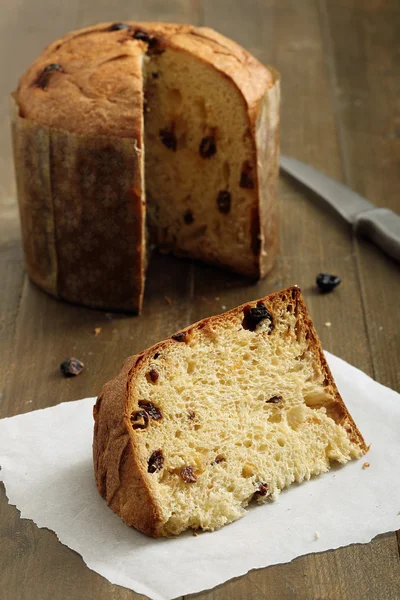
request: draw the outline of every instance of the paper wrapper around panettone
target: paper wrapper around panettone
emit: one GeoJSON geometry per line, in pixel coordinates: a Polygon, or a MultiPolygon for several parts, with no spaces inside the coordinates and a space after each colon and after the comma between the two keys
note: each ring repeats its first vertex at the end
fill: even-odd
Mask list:
{"type": "Polygon", "coordinates": [[[46,292],[63,300],[95,308],[140,313],[143,298],[145,258],[145,239],[144,206],[142,202],[142,154],[133,138],[80,135],[50,128],[20,116],[17,103],[13,94],[11,100],[11,118],[15,168],[23,244],[27,271],[33,282],[46,292]]]}

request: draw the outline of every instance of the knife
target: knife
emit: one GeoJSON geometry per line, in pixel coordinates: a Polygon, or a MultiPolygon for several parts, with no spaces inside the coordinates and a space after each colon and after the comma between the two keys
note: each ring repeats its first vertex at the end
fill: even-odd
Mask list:
{"type": "Polygon", "coordinates": [[[400,263],[400,216],[387,208],[378,208],[363,197],[337,181],[323,174],[314,168],[291,157],[281,156],[280,162],[281,169],[318,194],[347,221],[351,224],[355,232],[369,238],[387,254],[400,263]]]}

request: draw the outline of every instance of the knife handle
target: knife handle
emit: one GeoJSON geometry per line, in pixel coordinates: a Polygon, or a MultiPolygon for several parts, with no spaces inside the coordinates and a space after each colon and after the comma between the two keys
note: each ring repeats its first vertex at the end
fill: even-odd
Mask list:
{"type": "Polygon", "coordinates": [[[354,224],[355,231],[367,237],[398,262],[400,262],[400,216],[388,209],[384,208],[376,208],[359,214],[354,224]]]}

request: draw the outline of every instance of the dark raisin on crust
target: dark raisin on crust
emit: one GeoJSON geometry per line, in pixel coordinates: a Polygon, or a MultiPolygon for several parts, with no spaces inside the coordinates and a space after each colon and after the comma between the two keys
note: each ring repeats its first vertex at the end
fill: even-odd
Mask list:
{"type": "Polygon", "coordinates": [[[50,76],[50,74],[55,71],[62,72],[63,72],[63,68],[60,64],[54,63],[50,63],[52,64],[47,65],[40,74],[35,81],[36,85],[42,89],[46,89],[50,76]]]}
{"type": "Polygon", "coordinates": [[[316,283],[319,289],[322,293],[326,293],[330,292],[334,289],[341,283],[341,279],[337,276],[327,273],[319,273],[316,279],[316,283]]]}
{"type": "Polygon", "coordinates": [[[191,466],[186,466],[181,469],[181,470],[179,474],[182,479],[185,483],[194,483],[198,480],[191,466]]]}
{"type": "Polygon", "coordinates": [[[280,395],[275,395],[265,402],[268,403],[276,404],[278,403],[282,400],[282,396],[280,395]]]}
{"type": "Polygon", "coordinates": [[[145,413],[154,420],[160,420],[162,417],[162,413],[159,407],[157,406],[153,403],[149,401],[143,400],[139,400],[138,404],[141,410],[146,412],[145,413]]]}
{"type": "Polygon", "coordinates": [[[135,31],[132,37],[137,40],[143,41],[144,42],[148,44],[150,44],[151,38],[151,36],[146,32],[140,30],[136,30],[138,31],[135,31]]]}
{"type": "Polygon", "coordinates": [[[72,357],[63,361],[60,365],[60,370],[62,374],[66,377],[72,377],[76,376],[80,374],[84,368],[84,363],[76,358],[72,357]]]}
{"type": "Polygon", "coordinates": [[[201,141],[199,149],[200,156],[203,158],[209,158],[213,156],[217,151],[216,144],[215,140],[213,136],[205,136],[201,141]]]}
{"type": "Polygon", "coordinates": [[[159,372],[154,369],[150,369],[149,373],[148,371],[148,376],[150,380],[152,383],[156,383],[158,381],[159,377],[159,372]]]}
{"type": "Polygon", "coordinates": [[[187,210],[184,215],[184,222],[187,224],[191,224],[194,222],[194,218],[193,213],[189,210],[187,210]]]}
{"type": "Polygon", "coordinates": [[[163,144],[169,149],[175,152],[177,149],[177,139],[174,133],[173,132],[166,129],[161,129],[159,133],[160,134],[160,138],[163,144]]]}
{"type": "Polygon", "coordinates": [[[262,302],[258,302],[256,307],[252,308],[247,306],[244,310],[244,317],[242,323],[242,327],[247,330],[254,331],[259,323],[268,318],[270,322],[269,329],[270,334],[275,328],[272,315],[268,310],[266,306],[262,302]]]}
{"type": "Polygon", "coordinates": [[[265,496],[268,494],[269,490],[268,484],[264,482],[257,482],[257,485],[258,487],[255,493],[261,496],[265,496]]]}
{"type": "Polygon", "coordinates": [[[217,200],[217,206],[219,210],[222,214],[227,214],[230,212],[231,206],[231,194],[227,191],[223,190],[218,193],[217,200]]]}
{"type": "Polygon", "coordinates": [[[182,342],[186,341],[186,333],[184,332],[180,332],[171,336],[175,341],[182,342]]]}
{"type": "Polygon", "coordinates": [[[245,161],[243,165],[239,184],[241,188],[246,188],[250,189],[254,187],[254,182],[251,174],[252,168],[249,162],[245,161]]]}
{"type": "Polygon", "coordinates": [[[131,414],[130,420],[132,425],[132,429],[136,430],[137,429],[145,429],[148,427],[149,423],[149,417],[146,411],[142,410],[138,411],[136,411],[131,414]]]}
{"type": "Polygon", "coordinates": [[[122,23],[115,23],[110,27],[109,31],[117,31],[130,29],[130,27],[128,24],[122,23]]]}
{"type": "Polygon", "coordinates": [[[154,473],[160,471],[163,467],[164,463],[164,459],[163,454],[161,449],[160,449],[153,452],[148,460],[148,472],[150,473],[154,473]]]}

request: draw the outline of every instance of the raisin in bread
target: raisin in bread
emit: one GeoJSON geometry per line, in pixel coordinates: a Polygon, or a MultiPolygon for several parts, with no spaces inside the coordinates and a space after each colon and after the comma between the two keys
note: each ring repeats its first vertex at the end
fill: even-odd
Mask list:
{"type": "Polygon", "coordinates": [[[109,505],[128,524],[153,537],[178,534],[188,528],[214,530],[243,516],[247,505],[253,498],[261,503],[275,498],[283,488],[328,470],[332,461],[343,463],[366,453],[365,443],[341,398],[323,354],[320,343],[298,288],[291,288],[197,323],[125,362],[117,378],[105,385],[94,408],[94,470],[98,489],[109,505]]]}
{"type": "Polygon", "coordinates": [[[279,135],[279,81],[275,70],[265,67],[241,47],[210,29],[163,23],[128,23],[101,24],[68,34],[46,48],[21,79],[14,97],[13,132],[16,173],[25,255],[29,276],[43,289],[66,300],[100,308],[140,311],[143,295],[147,247],[154,242],[161,250],[206,261],[256,279],[266,274],[272,266],[277,246],[275,202],[278,167],[279,135]],[[151,237],[146,239],[145,222],[151,237]]]}

